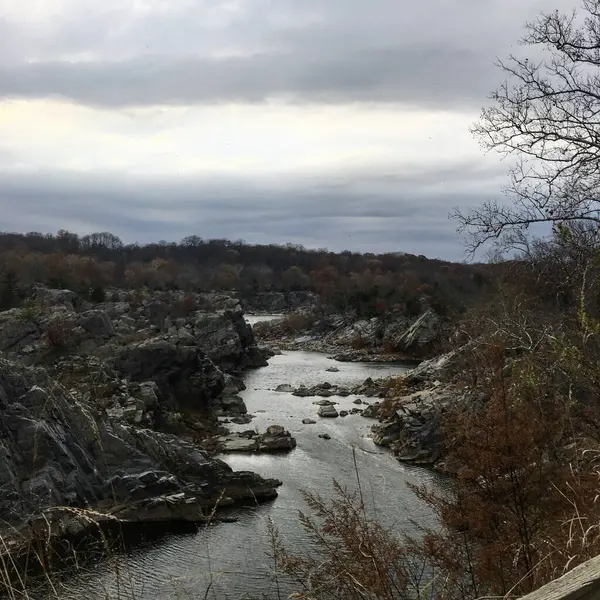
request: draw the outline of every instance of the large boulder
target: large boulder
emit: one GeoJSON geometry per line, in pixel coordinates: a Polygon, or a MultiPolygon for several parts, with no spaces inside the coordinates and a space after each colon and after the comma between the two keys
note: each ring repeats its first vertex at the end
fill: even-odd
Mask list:
{"type": "Polygon", "coordinates": [[[103,341],[114,335],[114,327],[108,315],[103,310],[90,310],[80,314],[77,324],[81,328],[94,339],[103,341]]]}
{"type": "Polygon", "coordinates": [[[15,351],[20,350],[29,344],[38,341],[41,335],[41,330],[37,323],[33,319],[29,319],[23,316],[23,310],[15,308],[4,312],[0,312],[0,351],[15,351]]]}
{"type": "Polygon", "coordinates": [[[211,409],[214,399],[220,397],[225,385],[223,374],[203,351],[197,346],[178,344],[176,339],[172,340],[156,338],[125,346],[114,359],[113,363],[116,370],[124,376],[134,381],[154,381],[165,398],[170,400],[171,408],[183,406],[207,411],[211,409]]]}
{"type": "Polygon", "coordinates": [[[268,427],[265,433],[259,434],[251,430],[244,432],[234,433],[221,437],[220,442],[221,451],[225,453],[268,453],[287,452],[296,447],[296,441],[286,429],[279,425],[273,425],[268,427]]]}
{"type": "Polygon", "coordinates": [[[339,416],[338,412],[333,405],[326,405],[324,406],[320,406],[318,410],[318,416],[325,418],[335,418],[339,416]]]}
{"type": "Polygon", "coordinates": [[[438,339],[440,330],[440,318],[433,310],[429,309],[424,313],[402,334],[395,340],[395,346],[399,349],[416,354],[424,352],[438,339]]]}

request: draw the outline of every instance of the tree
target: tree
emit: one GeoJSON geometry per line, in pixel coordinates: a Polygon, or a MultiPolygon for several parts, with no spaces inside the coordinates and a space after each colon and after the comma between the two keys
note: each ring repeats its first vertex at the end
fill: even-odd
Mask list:
{"type": "Polygon", "coordinates": [[[507,190],[513,201],[508,205],[490,202],[465,214],[456,211],[453,216],[458,219],[460,229],[468,233],[470,249],[474,251],[487,241],[498,240],[513,243],[515,232],[521,232],[534,223],[560,224],[589,222],[597,228],[600,224],[600,0],[583,0],[583,14],[544,13],[536,20],[526,25],[527,32],[521,44],[531,47],[542,46],[546,52],[542,60],[510,56],[507,61],[497,63],[508,78],[491,96],[496,104],[483,110],[480,120],[472,130],[485,149],[516,156],[518,160],[511,172],[511,182],[507,190]]]}
{"type": "Polygon", "coordinates": [[[95,286],[97,287],[94,287],[90,295],[90,300],[93,302],[97,303],[101,303],[105,301],[105,296],[106,298],[105,292],[103,288],[99,286],[95,286]]]}
{"type": "Polygon", "coordinates": [[[15,272],[11,270],[6,270],[1,281],[0,294],[0,310],[7,310],[13,308],[18,305],[18,300],[16,288],[17,284],[17,278],[15,272]]]}

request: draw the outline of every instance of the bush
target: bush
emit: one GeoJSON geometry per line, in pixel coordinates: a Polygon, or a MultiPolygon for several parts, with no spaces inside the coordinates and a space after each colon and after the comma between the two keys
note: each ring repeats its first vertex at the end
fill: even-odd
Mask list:
{"type": "Polygon", "coordinates": [[[383,528],[381,524],[368,516],[360,491],[353,493],[334,482],[334,495],[331,501],[326,501],[317,494],[304,493],[311,515],[300,513],[301,524],[310,541],[311,553],[304,556],[286,548],[276,526],[270,521],[269,526],[272,551],[271,556],[277,575],[286,579],[289,587],[294,586],[299,589],[290,598],[341,600],[411,600],[427,598],[427,582],[423,577],[423,567],[417,565],[410,553],[410,545],[383,528]]]}
{"type": "Polygon", "coordinates": [[[197,310],[198,310],[198,303],[195,294],[187,294],[181,302],[181,310],[183,315],[187,315],[197,310]]]}
{"type": "Polygon", "coordinates": [[[25,302],[21,310],[21,319],[28,321],[36,321],[41,316],[42,312],[42,307],[41,303],[32,298],[28,298],[25,302]]]}
{"type": "Polygon", "coordinates": [[[70,323],[65,319],[61,318],[57,318],[48,325],[45,332],[45,337],[50,348],[55,349],[64,349],[69,346],[73,339],[73,331],[70,323]]]}
{"type": "Polygon", "coordinates": [[[105,301],[106,297],[106,295],[102,287],[98,286],[97,286],[95,287],[94,287],[90,295],[90,300],[95,303],[101,303],[105,301]]]}

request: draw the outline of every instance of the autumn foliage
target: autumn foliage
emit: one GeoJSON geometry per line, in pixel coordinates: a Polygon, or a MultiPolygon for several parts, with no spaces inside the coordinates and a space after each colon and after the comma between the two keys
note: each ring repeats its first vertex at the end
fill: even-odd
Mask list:
{"type": "Polygon", "coordinates": [[[390,311],[401,311],[412,317],[421,313],[423,298],[440,312],[458,313],[492,287],[484,265],[460,265],[403,253],[367,254],[352,252],[333,253],[325,249],[311,250],[292,245],[253,245],[225,240],[204,240],[190,236],[179,243],[135,244],[126,245],[114,235],[106,232],[82,236],[61,229],[56,235],[0,233],[0,300],[8,308],[18,301],[18,294],[10,294],[36,282],[57,288],[68,288],[95,302],[100,302],[107,287],[156,290],[180,289],[187,292],[234,291],[245,297],[271,292],[313,292],[324,302],[341,312],[354,311],[358,316],[368,318],[390,311]]]}

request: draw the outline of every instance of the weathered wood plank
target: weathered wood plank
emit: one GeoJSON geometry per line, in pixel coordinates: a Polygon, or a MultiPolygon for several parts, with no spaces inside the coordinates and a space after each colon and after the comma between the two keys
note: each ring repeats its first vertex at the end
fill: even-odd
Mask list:
{"type": "Polygon", "coordinates": [[[551,582],[534,592],[522,598],[522,600],[600,600],[600,556],[589,560],[568,572],[561,577],[551,582]]]}

